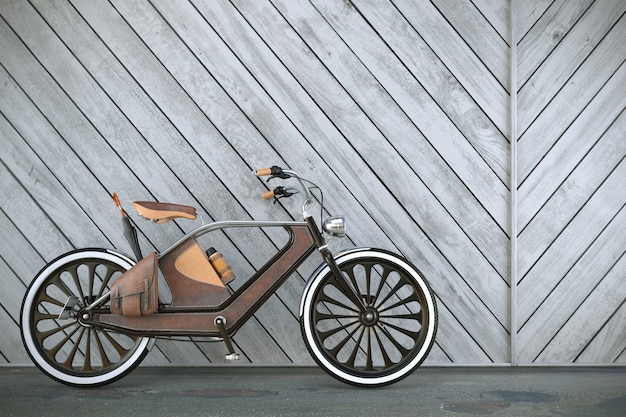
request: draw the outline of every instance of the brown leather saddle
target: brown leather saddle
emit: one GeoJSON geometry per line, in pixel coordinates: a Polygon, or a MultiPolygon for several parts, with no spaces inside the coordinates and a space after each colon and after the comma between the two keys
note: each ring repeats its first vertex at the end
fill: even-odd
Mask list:
{"type": "Polygon", "coordinates": [[[160,202],[142,201],[133,202],[133,206],[139,215],[144,218],[152,221],[158,224],[162,224],[178,218],[183,218],[191,220],[195,220],[197,215],[196,209],[193,207],[184,205],[160,202]]]}

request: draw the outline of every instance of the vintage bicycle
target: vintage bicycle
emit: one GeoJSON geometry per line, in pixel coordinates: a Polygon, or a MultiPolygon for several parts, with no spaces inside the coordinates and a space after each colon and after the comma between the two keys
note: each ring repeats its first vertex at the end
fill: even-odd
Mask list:
{"type": "MultiPolygon", "coordinates": [[[[327,245],[330,238],[346,236],[346,222],[343,216],[330,216],[318,226],[310,210],[315,203],[324,214],[323,197],[320,188],[291,170],[274,166],[254,171],[257,176],[283,180],[296,179],[295,187],[278,186],[262,195],[267,199],[287,198],[303,193],[302,221],[224,221],[202,224],[159,253],[154,252],[144,257],[139,246],[136,228],[114,193],[114,198],[122,216],[125,234],[137,260],[116,250],[95,248],[79,249],[60,256],[49,263],[37,274],[26,292],[21,308],[21,331],[26,350],[37,367],[48,376],[67,385],[83,387],[101,386],[119,380],[138,366],[154,344],[154,338],[201,337],[226,343],[226,360],[239,359],[230,340],[236,332],[304,261],[317,250],[324,260],[306,282],[299,309],[301,331],[306,346],[316,363],[334,378],[349,384],[368,387],[388,385],[406,377],[424,361],[435,340],[438,316],[434,294],[424,276],[405,258],[385,250],[367,247],[354,248],[333,254],[327,245]],[[230,287],[235,275],[221,253],[212,248],[205,251],[198,242],[199,236],[233,228],[280,228],[288,235],[285,245],[235,291],[230,287]],[[172,296],[167,302],[159,301],[159,270],[172,296]],[[316,199],[311,191],[316,189],[321,193],[316,199]]],[[[195,220],[198,214],[192,206],[144,201],[132,204],[141,217],[159,223],[180,219],[195,220]]]]}

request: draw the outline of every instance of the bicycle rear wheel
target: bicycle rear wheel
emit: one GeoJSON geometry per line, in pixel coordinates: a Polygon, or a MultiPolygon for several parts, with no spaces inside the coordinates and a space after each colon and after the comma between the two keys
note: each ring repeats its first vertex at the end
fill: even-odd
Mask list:
{"type": "Polygon", "coordinates": [[[318,270],[305,289],[301,309],[301,327],[306,346],[317,363],[330,375],[343,382],[359,386],[381,386],[394,383],[409,375],[426,357],[434,343],[437,325],[437,314],[435,298],[427,282],[418,270],[401,257],[385,251],[374,249],[361,249],[338,256],[336,260],[346,282],[361,299],[365,307],[363,312],[344,292],[327,265],[318,270]]]}
{"type": "MultiPolygon", "coordinates": [[[[101,386],[116,381],[129,373],[141,362],[148,352],[149,337],[131,336],[95,327],[80,320],[85,313],[81,310],[107,292],[111,283],[134,265],[134,261],[114,251],[102,249],[84,249],[65,254],[48,264],[35,278],[26,292],[21,309],[21,328],[24,345],[35,365],[48,376],[67,385],[85,387],[101,386]]],[[[91,313],[90,319],[96,321],[100,313],[109,312],[108,304],[91,313]]]]}

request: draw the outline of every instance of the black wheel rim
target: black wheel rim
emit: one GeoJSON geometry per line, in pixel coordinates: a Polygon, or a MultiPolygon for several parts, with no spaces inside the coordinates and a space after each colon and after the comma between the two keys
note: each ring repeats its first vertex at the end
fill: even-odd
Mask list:
{"type": "MultiPolygon", "coordinates": [[[[30,317],[33,341],[42,357],[51,365],[65,374],[83,377],[92,377],[110,372],[123,364],[137,349],[141,338],[113,332],[81,323],[82,309],[107,292],[111,283],[115,281],[125,270],[115,263],[101,259],[79,259],[64,265],[49,275],[41,285],[34,299],[30,317]],[[78,302],[68,319],[59,319],[59,315],[63,310],[64,305],[71,296],[77,297],[78,302]]],[[[106,305],[91,313],[92,317],[96,321],[99,314],[108,313],[110,308],[106,305]]]]}
{"type": "Polygon", "coordinates": [[[384,260],[369,261],[353,260],[340,266],[345,279],[361,298],[366,308],[363,312],[341,291],[334,276],[330,273],[317,289],[313,302],[312,328],[316,343],[325,357],[343,371],[356,376],[378,377],[390,374],[404,367],[417,355],[424,343],[429,317],[426,297],[423,291],[413,278],[395,264],[384,260]]]}

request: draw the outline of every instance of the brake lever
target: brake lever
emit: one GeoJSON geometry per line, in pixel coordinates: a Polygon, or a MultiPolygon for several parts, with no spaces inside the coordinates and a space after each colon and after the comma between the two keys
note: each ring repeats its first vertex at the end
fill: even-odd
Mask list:
{"type": "Polygon", "coordinates": [[[276,174],[269,177],[266,181],[267,182],[268,182],[273,179],[277,178],[282,179],[287,179],[291,178],[291,175],[284,173],[281,172],[280,174],[276,174]]]}
{"type": "Polygon", "coordinates": [[[273,204],[276,204],[277,201],[282,198],[287,198],[292,196],[298,193],[300,191],[299,190],[291,188],[286,188],[282,186],[277,186],[273,191],[274,200],[273,204]]]}
{"type": "Polygon", "coordinates": [[[267,180],[268,183],[271,179],[278,178],[283,179],[287,179],[291,178],[291,175],[285,172],[284,171],[281,167],[277,166],[272,166],[272,167],[268,169],[270,176],[267,180]]]}

